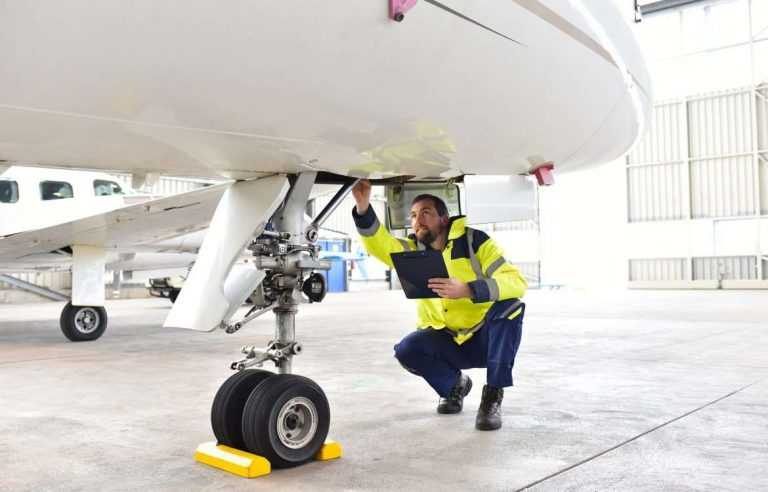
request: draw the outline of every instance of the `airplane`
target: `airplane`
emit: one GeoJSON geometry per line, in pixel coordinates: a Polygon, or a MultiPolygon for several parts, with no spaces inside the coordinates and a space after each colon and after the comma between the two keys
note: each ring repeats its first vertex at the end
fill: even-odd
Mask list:
{"type": "MultiPolygon", "coordinates": [[[[317,229],[359,178],[396,186],[464,183],[470,220],[508,220],[516,202],[529,198],[528,175],[541,186],[553,184],[553,171],[566,172],[617,159],[626,153],[642,133],[653,103],[651,81],[642,52],[614,2],[590,0],[510,0],[506,2],[446,0],[345,0],[333,4],[292,0],[273,2],[192,0],[181,5],[140,0],[132,2],[78,0],[61,5],[51,2],[1,2],[0,13],[5,22],[0,45],[0,160],[7,163],[131,172],[138,180],[156,174],[230,179],[220,197],[196,261],[164,325],[202,331],[236,331],[259,314],[276,313],[275,339],[264,348],[243,347],[244,358],[231,363],[237,372],[224,382],[214,399],[211,418],[217,442],[264,456],[276,467],[292,467],[310,460],[322,446],[330,424],[327,400],[319,385],[292,372],[292,360],[302,349],[295,337],[295,314],[304,300],[322,300],[323,286],[316,273],[329,265],[318,257],[317,229]],[[309,221],[304,215],[314,185],[322,184],[341,186],[329,206],[309,221]],[[242,320],[231,320],[236,308],[258,288],[263,298],[242,320]],[[244,247],[254,254],[250,266],[234,265],[244,247]],[[279,374],[254,369],[271,360],[279,374]]],[[[78,248],[79,234],[70,235],[74,267],[93,273],[102,270],[105,246],[95,241],[78,248]]],[[[77,289],[87,297],[94,292],[83,285],[77,289]]],[[[17,246],[42,251],[28,241],[17,246]]],[[[188,209],[175,207],[180,219],[188,209]]]]}
{"type": "MultiPolygon", "coordinates": [[[[108,316],[104,306],[104,270],[123,271],[153,270],[186,267],[193,261],[202,241],[206,225],[224,189],[220,187],[207,188],[163,199],[147,199],[135,193],[127,194],[113,176],[104,173],[14,166],[0,173],[0,272],[56,271],[73,269],[72,298],[64,307],[60,319],[60,329],[70,341],[91,341],[100,338],[107,328],[108,316]],[[88,253],[94,244],[104,248],[100,269],[82,269],[82,264],[73,260],[81,249],[88,253]],[[184,218],[178,217],[183,209],[184,218]]],[[[119,290],[119,274],[115,287],[119,290]]],[[[59,294],[62,301],[67,297],[59,294]]]]}

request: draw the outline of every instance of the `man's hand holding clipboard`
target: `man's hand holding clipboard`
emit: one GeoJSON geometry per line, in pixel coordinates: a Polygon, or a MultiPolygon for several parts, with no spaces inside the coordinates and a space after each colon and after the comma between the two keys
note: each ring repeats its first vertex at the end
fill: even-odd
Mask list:
{"type": "Polygon", "coordinates": [[[467,298],[472,298],[472,293],[468,284],[460,280],[453,278],[429,278],[427,287],[436,293],[442,298],[454,299],[467,298]]]}

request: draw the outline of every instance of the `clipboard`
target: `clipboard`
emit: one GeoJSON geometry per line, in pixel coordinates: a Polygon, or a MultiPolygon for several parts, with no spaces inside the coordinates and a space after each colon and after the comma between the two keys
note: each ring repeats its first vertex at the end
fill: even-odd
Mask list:
{"type": "Polygon", "coordinates": [[[428,279],[433,278],[450,278],[441,252],[434,250],[424,250],[422,251],[410,251],[390,254],[404,292],[408,299],[438,298],[440,296],[428,287],[428,279]]]}

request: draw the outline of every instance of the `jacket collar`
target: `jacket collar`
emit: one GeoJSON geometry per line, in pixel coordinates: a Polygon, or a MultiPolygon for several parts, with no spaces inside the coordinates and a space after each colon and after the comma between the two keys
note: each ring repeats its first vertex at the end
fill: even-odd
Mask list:
{"type": "Polygon", "coordinates": [[[466,216],[455,216],[450,218],[448,240],[453,240],[458,238],[465,234],[466,224],[466,216]]]}

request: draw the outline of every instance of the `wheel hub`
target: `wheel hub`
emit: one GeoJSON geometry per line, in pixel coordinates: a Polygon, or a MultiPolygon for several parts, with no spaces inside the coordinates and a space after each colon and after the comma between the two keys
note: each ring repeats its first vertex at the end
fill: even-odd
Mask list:
{"type": "Polygon", "coordinates": [[[298,449],[307,445],[315,436],[318,426],[318,414],[315,404],[310,400],[304,397],[295,397],[286,402],[280,410],[277,420],[277,435],[281,443],[287,447],[293,449],[298,449]]]}
{"type": "Polygon", "coordinates": [[[94,308],[86,307],[78,310],[75,315],[74,320],[75,326],[79,332],[86,334],[94,332],[98,328],[100,321],[100,317],[98,313],[94,308]]]}

